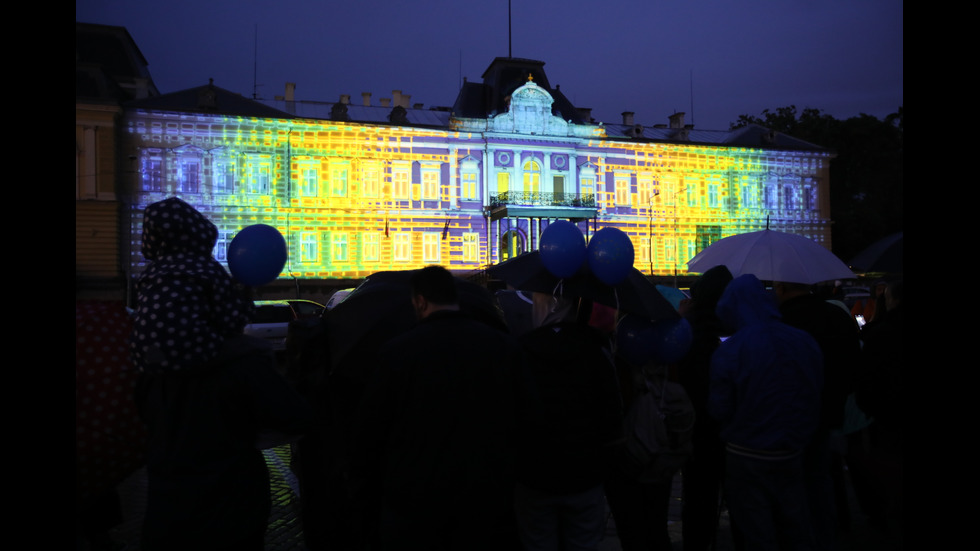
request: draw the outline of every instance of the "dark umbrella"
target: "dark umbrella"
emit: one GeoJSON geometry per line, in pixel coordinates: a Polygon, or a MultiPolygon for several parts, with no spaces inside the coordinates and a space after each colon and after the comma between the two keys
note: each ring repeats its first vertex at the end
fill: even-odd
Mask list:
{"type": "MultiPolygon", "coordinates": [[[[371,275],[339,304],[323,314],[328,333],[332,373],[350,376],[364,382],[371,372],[371,360],[382,345],[393,337],[411,328],[417,322],[411,300],[410,279],[415,270],[377,272],[371,275]]],[[[473,282],[456,278],[461,309],[473,317],[506,331],[501,312],[492,294],[485,288],[473,282]]]]}
{"type": "Polygon", "coordinates": [[[604,283],[591,273],[586,264],[572,277],[562,279],[553,275],[544,267],[538,251],[533,251],[488,268],[490,276],[503,281],[516,289],[527,291],[548,293],[558,296],[585,298],[627,312],[642,316],[653,321],[678,318],[679,314],[650,281],[638,270],[632,267],[626,279],[617,285],[611,286],[604,283]]]}
{"type": "Polygon", "coordinates": [[[505,320],[510,332],[515,335],[522,335],[533,328],[533,302],[528,293],[517,290],[499,290],[494,294],[503,313],[505,320]]]}
{"type": "Polygon", "coordinates": [[[856,270],[867,272],[884,273],[903,273],[903,232],[897,232],[875,242],[857,254],[850,262],[851,266],[856,270]]]}

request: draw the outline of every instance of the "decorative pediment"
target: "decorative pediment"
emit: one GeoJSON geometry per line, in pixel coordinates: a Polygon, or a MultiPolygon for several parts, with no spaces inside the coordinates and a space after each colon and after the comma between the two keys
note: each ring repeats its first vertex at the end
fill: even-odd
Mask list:
{"type": "Polygon", "coordinates": [[[492,118],[490,127],[492,131],[525,134],[563,136],[569,135],[569,124],[551,113],[554,100],[548,91],[536,84],[529,78],[528,82],[514,91],[511,95],[507,112],[492,118]]]}

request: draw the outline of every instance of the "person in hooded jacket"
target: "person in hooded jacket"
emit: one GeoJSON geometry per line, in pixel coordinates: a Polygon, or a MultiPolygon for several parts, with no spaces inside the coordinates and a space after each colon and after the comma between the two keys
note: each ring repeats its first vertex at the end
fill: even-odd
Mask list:
{"type": "Polygon", "coordinates": [[[310,409],[279,373],[269,344],[242,334],[251,312],[251,300],[212,256],[218,229],[193,207],[175,197],[149,205],[144,214],[142,252],[149,264],[137,283],[137,305],[133,320],[132,355],[141,373],[136,390],[136,404],[148,431],[146,514],[141,537],[142,550],[203,549],[263,549],[271,501],[268,471],[261,450],[296,438],[306,430],[310,409]]]}
{"type": "Polygon", "coordinates": [[[813,549],[814,541],[809,514],[802,452],[810,441],[819,424],[823,370],[823,358],[819,345],[809,334],[782,322],[775,299],[754,275],[743,275],[730,282],[715,309],[719,319],[734,331],[733,335],[719,346],[712,358],[708,411],[720,424],[720,435],[726,446],[725,471],[725,493],[731,517],[744,540],[746,549],[813,549]]]}

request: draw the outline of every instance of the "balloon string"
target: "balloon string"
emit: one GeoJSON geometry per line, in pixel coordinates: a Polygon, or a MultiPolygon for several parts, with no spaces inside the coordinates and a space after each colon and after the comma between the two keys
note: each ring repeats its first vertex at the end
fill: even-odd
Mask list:
{"type": "Polygon", "coordinates": [[[613,287],[616,309],[618,312],[620,309],[620,304],[618,294],[618,289],[615,287],[613,287]]]}
{"type": "Polygon", "coordinates": [[[563,279],[559,279],[553,291],[553,296],[559,298],[562,296],[563,290],[563,279]]]}

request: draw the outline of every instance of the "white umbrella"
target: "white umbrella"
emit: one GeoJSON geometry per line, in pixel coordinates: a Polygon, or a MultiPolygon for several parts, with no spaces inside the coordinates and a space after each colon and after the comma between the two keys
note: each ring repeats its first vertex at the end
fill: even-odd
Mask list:
{"type": "Polygon", "coordinates": [[[718,265],[725,265],[734,277],[751,273],[761,280],[809,284],[838,279],[848,279],[856,277],[849,267],[825,247],[805,237],[766,229],[761,231],[736,235],[717,241],[699,253],[687,263],[689,271],[702,273],[718,265]]]}

